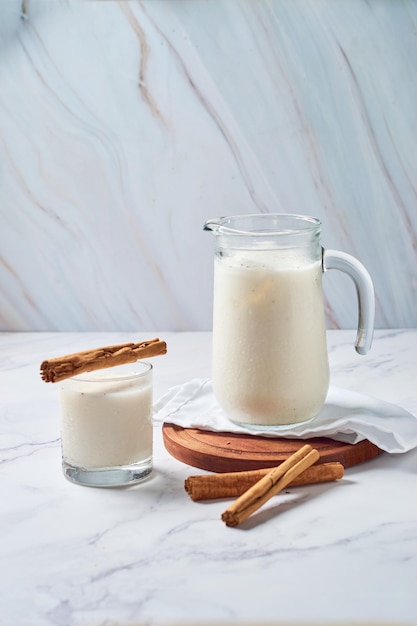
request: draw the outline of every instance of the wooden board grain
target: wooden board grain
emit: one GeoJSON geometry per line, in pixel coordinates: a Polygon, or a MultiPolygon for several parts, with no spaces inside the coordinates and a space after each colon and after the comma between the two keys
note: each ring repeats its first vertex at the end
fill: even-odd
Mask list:
{"type": "Polygon", "coordinates": [[[172,456],[186,464],[213,472],[228,472],[273,467],[280,464],[307,442],[321,453],[319,463],[330,462],[340,462],[347,468],[373,459],[382,452],[378,447],[367,440],[354,444],[349,444],[322,437],[305,440],[299,439],[270,438],[241,434],[213,432],[190,428],[185,428],[167,423],[162,428],[164,444],[167,450],[172,456]]]}

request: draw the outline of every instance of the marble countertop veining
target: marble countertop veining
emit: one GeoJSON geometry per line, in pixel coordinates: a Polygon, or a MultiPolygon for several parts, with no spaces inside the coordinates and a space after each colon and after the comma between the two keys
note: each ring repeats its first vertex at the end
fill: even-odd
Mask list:
{"type": "MultiPolygon", "coordinates": [[[[270,502],[253,519],[237,529],[227,528],[220,520],[226,501],[192,503],[183,489],[184,478],[203,471],[188,467],[169,455],[164,447],[159,424],[155,424],[154,477],[134,488],[105,490],[75,486],[61,476],[57,389],[41,381],[38,364],[45,358],[107,344],[150,338],[152,334],[100,333],[0,333],[0,438],[1,444],[0,589],[0,624],[62,625],[211,623],[338,624],[417,624],[417,449],[403,455],[383,455],[368,463],[348,469],[339,483],[296,488],[270,502]]],[[[417,330],[377,330],[371,354],[360,358],[353,349],[355,331],[328,331],[332,383],[398,404],[416,415],[417,330]]],[[[197,376],[210,376],[210,333],[158,333],[168,343],[168,355],[154,358],[155,400],[169,388],[197,376]]]]}

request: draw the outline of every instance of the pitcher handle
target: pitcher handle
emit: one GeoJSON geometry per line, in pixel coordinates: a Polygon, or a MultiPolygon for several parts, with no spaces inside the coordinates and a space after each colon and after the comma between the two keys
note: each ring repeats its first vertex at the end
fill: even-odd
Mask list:
{"type": "Polygon", "coordinates": [[[372,344],[374,327],[375,313],[375,299],[373,283],[371,278],[365,267],[354,257],[346,253],[334,250],[323,250],[323,271],[330,269],[337,269],[342,271],[349,275],[353,280],[355,284],[357,293],[359,313],[358,316],[358,325],[355,348],[359,354],[364,355],[370,350],[372,344]]]}

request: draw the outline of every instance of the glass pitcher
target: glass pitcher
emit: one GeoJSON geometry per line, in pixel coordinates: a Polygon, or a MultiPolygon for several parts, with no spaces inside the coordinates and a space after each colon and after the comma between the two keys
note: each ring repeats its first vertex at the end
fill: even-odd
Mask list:
{"type": "Polygon", "coordinates": [[[322,271],[333,268],[346,272],[355,281],[359,303],[359,317],[356,347],[357,353],[366,354],[372,343],[375,308],[374,291],[372,281],[366,269],[357,259],[343,252],[323,249],[320,242],[321,221],[313,217],[285,214],[260,214],[225,217],[208,220],[203,227],[216,236],[214,283],[212,379],[214,395],[228,418],[247,427],[278,428],[312,419],[320,410],[325,400],[329,385],[329,373],[322,288],[322,271]]]}

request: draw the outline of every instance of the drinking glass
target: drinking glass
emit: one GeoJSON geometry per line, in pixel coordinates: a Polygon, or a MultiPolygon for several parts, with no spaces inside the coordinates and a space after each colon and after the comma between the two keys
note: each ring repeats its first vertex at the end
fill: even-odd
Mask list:
{"type": "Polygon", "coordinates": [[[153,374],[152,365],[144,360],[133,364],[124,365],[83,374],[65,380],[60,383],[60,403],[62,466],[64,475],[72,482],[88,486],[109,487],[128,485],[142,481],[151,474],[153,441],[152,416],[153,374]]]}

